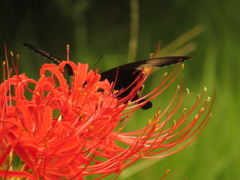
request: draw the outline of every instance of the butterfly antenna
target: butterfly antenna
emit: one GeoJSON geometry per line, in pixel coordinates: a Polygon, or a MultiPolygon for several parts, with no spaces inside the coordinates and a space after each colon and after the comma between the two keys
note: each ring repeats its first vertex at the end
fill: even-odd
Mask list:
{"type": "Polygon", "coordinates": [[[91,69],[99,63],[99,62],[103,57],[103,55],[100,56],[100,57],[94,65],[92,65],[90,69],[91,69]]]}

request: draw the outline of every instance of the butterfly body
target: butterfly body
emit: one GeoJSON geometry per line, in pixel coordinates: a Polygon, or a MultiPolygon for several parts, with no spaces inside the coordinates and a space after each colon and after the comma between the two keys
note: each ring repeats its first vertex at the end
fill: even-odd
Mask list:
{"type": "MultiPolygon", "coordinates": [[[[117,90],[126,89],[118,96],[120,99],[126,97],[127,95],[131,93],[132,88],[134,87],[137,82],[136,81],[134,85],[134,82],[138,76],[142,74],[143,68],[158,67],[163,67],[169,65],[178,63],[190,59],[190,57],[186,56],[170,56],[168,57],[164,57],[148,59],[135,62],[116,67],[114,68],[101,73],[101,80],[105,80],[106,79],[111,83],[115,83],[114,89],[117,90]]],[[[23,43],[24,45],[43,56],[48,59],[50,60],[57,65],[62,62],[62,60],[51,54],[36,47],[32,45],[27,43],[23,43]]],[[[148,101],[140,108],[145,109],[149,109],[152,105],[153,104],[149,101],[148,101]]],[[[66,64],[65,68],[67,69],[69,75],[71,76],[74,74],[70,65],[66,64]]],[[[133,98],[132,101],[136,100],[140,97],[136,94],[133,98]]],[[[141,103],[147,101],[143,99],[137,103],[141,103]]]]}

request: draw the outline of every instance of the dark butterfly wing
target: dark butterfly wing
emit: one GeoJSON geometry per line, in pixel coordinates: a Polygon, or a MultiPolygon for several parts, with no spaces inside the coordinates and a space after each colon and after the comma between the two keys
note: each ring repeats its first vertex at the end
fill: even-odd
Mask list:
{"type": "MultiPolygon", "coordinates": [[[[23,45],[36,52],[37,53],[50,60],[54,63],[58,65],[59,64],[63,61],[64,60],[62,60],[51,54],[47,52],[32,45],[27,43],[23,43],[23,45]]],[[[71,76],[73,75],[73,71],[70,65],[66,64],[65,67],[67,70],[69,75],[71,76]]]]}
{"type": "MultiPolygon", "coordinates": [[[[167,57],[153,58],[151,59],[143,60],[127,64],[108,70],[102,73],[101,74],[101,78],[102,80],[107,79],[111,81],[114,81],[117,73],[119,77],[124,76],[126,80],[127,79],[130,79],[129,78],[134,80],[136,75],[137,77],[139,73],[135,73],[135,74],[128,77],[128,75],[132,74],[137,71],[141,72],[140,71],[145,67],[145,68],[154,67],[163,67],[169,65],[178,63],[190,59],[190,57],[186,56],[171,56],[167,57]]],[[[117,78],[120,79],[122,78],[117,78]]]]}
{"type": "MultiPolygon", "coordinates": [[[[120,96],[118,97],[122,98],[126,97],[131,91],[134,86],[132,83],[133,83],[135,79],[139,76],[143,68],[154,67],[163,67],[169,65],[178,63],[190,59],[190,57],[186,56],[172,56],[168,57],[154,58],[151,59],[143,60],[123,65],[106,71],[102,73],[101,74],[101,80],[107,79],[110,83],[112,82],[116,82],[115,86],[113,87],[117,90],[119,90],[123,88],[129,88],[122,93],[118,95],[120,96]]],[[[144,109],[148,109],[152,107],[152,104],[149,100],[147,103],[140,108],[144,109]]],[[[138,95],[137,95],[131,100],[133,101],[139,99],[138,95]]],[[[142,99],[144,100],[139,101],[139,104],[147,100],[142,99]]]]}
{"type": "MultiPolygon", "coordinates": [[[[133,82],[134,82],[137,77],[141,74],[143,68],[154,67],[163,67],[169,65],[178,63],[190,59],[190,57],[186,56],[170,56],[168,57],[154,58],[135,62],[127,64],[117,67],[114,68],[101,73],[101,80],[103,80],[107,79],[110,83],[115,82],[115,84],[114,89],[119,90],[127,88],[129,88],[119,95],[119,98],[123,98],[127,96],[131,91],[134,86],[133,82]]],[[[22,44],[43,56],[48,59],[50,60],[57,65],[62,62],[62,60],[51,54],[36,47],[32,45],[27,43],[22,44]]],[[[138,102],[139,103],[145,102],[145,103],[146,104],[141,107],[143,109],[147,109],[151,108],[152,104],[150,101],[146,102],[145,101],[147,101],[143,99],[138,102]]],[[[68,73],[68,74],[72,76],[73,74],[72,68],[67,63],[65,67],[67,69],[68,73]]],[[[137,95],[131,100],[136,100],[140,97],[137,95]]]]}

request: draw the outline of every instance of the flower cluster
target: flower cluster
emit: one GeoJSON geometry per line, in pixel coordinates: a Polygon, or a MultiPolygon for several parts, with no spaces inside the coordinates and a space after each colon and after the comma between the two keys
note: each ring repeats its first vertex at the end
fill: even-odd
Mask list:
{"type": "Polygon", "coordinates": [[[202,132],[209,120],[213,103],[209,104],[210,98],[204,99],[205,90],[197,99],[189,111],[181,107],[189,92],[184,93],[183,88],[179,86],[165,109],[160,109],[151,120],[141,119],[147,123],[144,128],[131,132],[124,132],[124,128],[128,124],[129,116],[146,103],[164,92],[178,76],[183,69],[180,64],[176,65],[172,72],[163,76],[162,80],[154,90],[145,96],[149,100],[143,101],[133,99],[140,89],[148,75],[148,71],[144,70],[142,75],[137,78],[132,92],[126,98],[129,102],[118,98],[121,91],[114,91],[114,83],[109,83],[108,80],[100,81],[101,75],[92,70],[88,71],[88,64],[78,64],[68,61],[63,61],[58,67],[53,64],[46,64],[41,67],[39,80],[34,80],[23,74],[19,74],[15,67],[16,76],[8,69],[8,60],[3,66],[4,80],[0,86],[0,177],[9,178],[17,177],[27,179],[82,179],[86,176],[96,174],[101,179],[115,172],[117,177],[121,171],[141,158],[161,158],[172,154],[182,149],[188,145],[202,132]],[[65,64],[70,65],[74,73],[70,86],[63,74],[65,64]],[[181,112],[178,119],[173,120],[173,114],[181,112]],[[192,117],[193,113],[197,114],[192,117]]]}

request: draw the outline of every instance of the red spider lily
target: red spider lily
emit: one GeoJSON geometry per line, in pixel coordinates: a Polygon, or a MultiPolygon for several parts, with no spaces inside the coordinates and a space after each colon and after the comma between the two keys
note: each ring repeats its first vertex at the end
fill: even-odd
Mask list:
{"type": "MultiPolygon", "coordinates": [[[[183,109],[182,105],[188,94],[188,89],[184,94],[180,85],[166,108],[157,112],[153,119],[146,122],[146,126],[134,132],[123,132],[131,114],[141,107],[144,103],[137,103],[141,99],[125,104],[125,100],[117,98],[120,92],[114,92],[114,85],[106,81],[100,81],[100,74],[88,69],[88,65],[66,61],[62,62],[59,66],[48,64],[43,65],[40,71],[40,77],[38,81],[29,78],[24,74],[18,74],[17,67],[13,66],[17,75],[12,76],[8,66],[8,58],[3,66],[4,74],[7,74],[0,86],[0,139],[1,143],[0,152],[0,176],[6,178],[14,177],[32,179],[82,179],[86,176],[96,174],[99,180],[113,173],[120,174],[122,170],[141,158],[161,158],[177,152],[184,148],[197,138],[208,123],[213,103],[209,104],[210,98],[204,100],[205,90],[202,95],[197,98],[190,110],[183,109]],[[70,87],[63,75],[63,68],[66,63],[70,65],[75,73],[70,87]],[[173,120],[173,117],[179,110],[181,114],[177,120],[173,120]],[[30,91],[31,97],[26,96],[30,91]],[[99,93],[98,89],[105,90],[99,93]],[[192,113],[197,114],[192,118],[192,113]],[[35,88],[30,88],[32,84],[35,88]]],[[[165,74],[159,85],[151,92],[142,98],[148,97],[149,101],[164,92],[178,76],[183,68],[178,63],[170,74],[165,74]]],[[[137,84],[126,99],[132,99],[142,86],[149,72],[146,68],[143,75],[136,79],[137,84]]]]}

